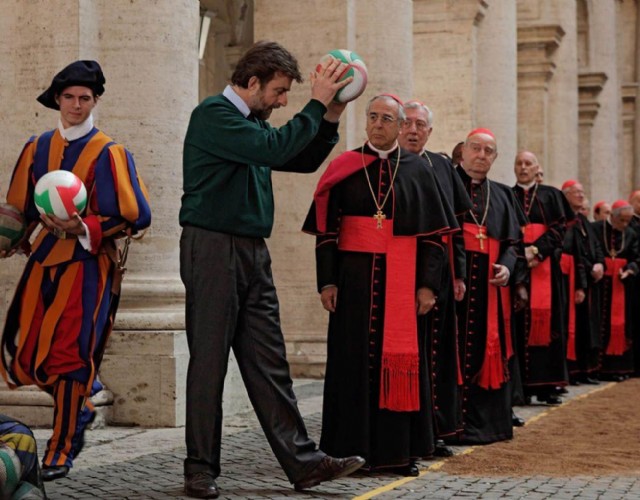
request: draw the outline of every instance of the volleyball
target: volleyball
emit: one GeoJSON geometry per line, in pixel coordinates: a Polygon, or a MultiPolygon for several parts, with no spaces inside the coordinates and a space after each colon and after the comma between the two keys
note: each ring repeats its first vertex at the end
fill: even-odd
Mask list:
{"type": "Polygon", "coordinates": [[[86,189],[83,183],[76,175],[71,172],[63,170],[56,170],[43,175],[35,185],[34,199],[36,207],[41,214],[50,215],[54,215],[63,220],[69,220],[75,212],[81,214],[86,206],[87,200],[87,194],[86,189]]]}
{"type": "Polygon", "coordinates": [[[0,251],[7,251],[15,247],[24,235],[26,227],[23,214],[16,208],[10,204],[0,203],[0,251]]]}
{"type": "Polygon", "coordinates": [[[321,65],[331,56],[348,65],[346,69],[342,74],[339,79],[339,82],[349,77],[353,77],[353,81],[338,91],[334,97],[334,101],[342,103],[349,102],[360,96],[364,91],[367,85],[368,75],[366,65],[360,56],[354,52],[342,49],[337,49],[331,51],[322,57],[315,71],[320,71],[321,65]]]}

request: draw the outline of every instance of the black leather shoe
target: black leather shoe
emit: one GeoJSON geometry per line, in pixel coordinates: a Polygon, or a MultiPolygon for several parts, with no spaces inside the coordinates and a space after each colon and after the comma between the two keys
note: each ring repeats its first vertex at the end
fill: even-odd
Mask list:
{"type": "Polygon", "coordinates": [[[437,440],[435,444],[434,456],[441,457],[450,457],[454,455],[453,449],[446,445],[443,440],[437,440]]]}
{"type": "Polygon", "coordinates": [[[60,466],[49,466],[43,465],[41,472],[41,476],[43,481],[52,481],[57,479],[64,478],[68,473],[69,469],[70,468],[64,465],[60,466]]]}
{"type": "Polygon", "coordinates": [[[589,377],[590,376],[586,376],[581,379],[581,381],[582,383],[590,385],[599,385],[600,382],[597,379],[589,377]]]}
{"type": "Polygon", "coordinates": [[[512,413],[512,426],[517,427],[521,427],[525,425],[525,421],[524,419],[519,417],[513,412],[512,413]]]}
{"type": "Polygon", "coordinates": [[[301,491],[317,485],[323,482],[344,477],[354,472],[360,468],[365,464],[365,460],[359,456],[354,456],[343,458],[335,458],[325,455],[317,466],[303,479],[294,483],[294,487],[296,491],[301,491]]]}
{"type": "Polygon", "coordinates": [[[409,465],[388,469],[392,472],[406,477],[415,477],[419,476],[419,469],[415,461],[410,461],[409,465]]]}
{"type": "Polygon", "coordinates": [[[207,471],[203,471],[185,475],[184,490],[186,495],[193,498],[217,498],[219,495],[219,491],[213,475],[207,471]]]}
{"type": "Polygon", "coordinates": [[[545,404],[554,405],[558,405],[562,404],[562,399],[556,395],[550,394],[539,400],[541,401],[547,403],[545,404]]]}

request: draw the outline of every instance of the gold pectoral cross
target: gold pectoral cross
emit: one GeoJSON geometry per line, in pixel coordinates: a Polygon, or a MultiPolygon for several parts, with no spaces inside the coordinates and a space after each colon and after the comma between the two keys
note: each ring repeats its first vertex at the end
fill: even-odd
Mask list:
{"type": "Polygon", "coordinates": [[[382,223],[383,220],[386,219],[386,215],[383,213],[381,209],[379,209],[376,214],[373,215],[373,217],[376,221],[377,225],[376,228],[381,230],[383,226],[382,223]]]}
{"type": "Polygon", "coordinates": [[[487,239],[488,237],[484,234],[482,226],[478,228],[478,232],[475,236],[478,240],[479,238],[480,248],[482,250],[484,250],[484,245],[483,241],[487,239]]]}

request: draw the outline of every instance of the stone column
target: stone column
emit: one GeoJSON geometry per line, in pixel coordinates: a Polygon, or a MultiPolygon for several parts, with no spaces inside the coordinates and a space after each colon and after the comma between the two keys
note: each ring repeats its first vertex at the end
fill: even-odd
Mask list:
{"type": "Polygon", "coordinates": [[[483,0],[459,0],[454,5],[450,2],[435,2],[428,0],[415,0],[414,5],[414,22],[413,26],[414,44],[413,60],[415,97],[428,105],[434,113],[434,130],[430,138],[428,146],[431,151],[444,151],[450,154],[455,144],[464,139],[467,133],[478,124],[477,92],[478,28],[490,10],[489,3],[483,0]]]}
{"type": "Polygon", "coordinates": [[[512,0],[490,0],[486,16],[478,26],[477,67],[477,125],[490,128],[497,137],[499,155],[491,169],[491,178],[509,185],[514,184],[513,164],[517,149],[518,116],[515,111],[518,105],[517,86],[517,22],[516,3],[512,0]]]}
{"type": "MultiPolygon", "coordinates": [[[[292,2],[285,0],[255,0],[254,5],[255,40],[265,39],[276,40],[296,55],[305,79],[325,53],[333,49],[347,49],[355,51],[364,59],[369,71],[369,84],[364,94],[347,108],[340,124],[341,141],[333,150],[331,157],[365,143],[365,106],[369,98],[382,92],[394,92],[404,99],[413,95],[411,66],[412,42],[412,2],[408,0],[331,0],[324,2],[292,2]]],[[[301,233],[300,229],[309,208],[322,167],[317,174],[305,175],[278,173],[273,174],[276,209],[275,227],[269,245],[273,260],[274,277],[280,298],[281,317],[293,373],[320,376],[324,373],[327,313],[322,309],[316,289],[315,274],[314,238],[301,233]]],[[[287,108],[275,112],[270,121],[276,126],[282,124],[303,107],[309,99],[309,82],[293,84],[287,108]]]]}
{"type": "Polygon", "coordinates": [[[532,151],[538,158],[545,170],[545,177],[548,177],[548,143],[549,109],[548,96],[549,83],[556,69],[553,56],[565,34],[561,27],[556,25],[538,26],[525,26],[518,26],[518,148],[526,149],[532,151]]]}
{"type": "Polygon", "coordinates": [[[578,140],[578,91],[577,28],[576,2],[556,2],[552,0],[545,0],[544,4],[547,11],[545,18],[545,23],[561,26],[565,33],[561,43],[554,55],[554,61],[557,67],[549,86],[549,95],[548,150],[546,156],[546,173],[545,178],[547,183],[559,187],[567,179],[577,176],[578,140]]]}
{"type": "Polygon", "coordinates": [[[602,90],[607,79],[606,75],[602,73],[579,73],[579,154],[578,178],[583,185],[586,193],[591,193],[593,185],[592,180],[592,174],[594,166],[592,159],[593,155],[592,146],[592,129],[601,106],[598,100],[598,96],[602,90]]]}
{"type": "Polygon", "coordinates": [[[450,153],[454,145],[465,137],[472,128],[481,126],[491,128],[497,137],[500,154],[490,173],[493,179],[509,182],[512,178],[512,162],[515,150],[517,124],[514,111],[516,106],[516,4],[509,0],[466,0],[453,3],[419,0],[414,2],[414,83],[417,98],[429,105],[435,115],[434,130],[428,145],[430,150],[450,153]]]}
{"type": "MultiPolygon", "coordinates": [[[[49,83],[54,73],[73,60],[91,58],[99,61],[106,75],[106,91],[97,109],[96,125],[133,152],[140,175],[149,189],[153,214],[152,226],[142,240],[132,244],[116,326],[102,364],[101,376],[115,395],[114,418],[116,422],[146,425],[181,425],[184,420],[184,386],[187,355],[184,331],[183,291],[178,272],[178,213],[181,191],[181,149],[190,111],[197,102],[197,58],[198,2],[191,0],[156,0],[152,8],[146,3],[127,0],[58,0],[54,2],[35,0],[30,2],[16,2],[1,15],[0,25],[6,37],[0,51],[3,70],[0,79],[3,131],[8,131],[1,152],[5,165],[13,165],[23,142],[30,134],[53,128],[58,117],[36,103],[35,98],[49,83]]],[[[13,292],[14,282],[2,286],[4,297],[13,292]]]]}
{"type": "Polygon", "coordinates": [[[630,185],[632,181],[633,148],[631,145],[627,157],[623,151],[622,113],[623,99],[621,84],[626,82],[620,78],[623,76],[620,53],[619,38],[620,34],[617,14],[618,2],[617,1],[589,2],[589,21],[590,71],[606,75],[607,81],[597,98],[601,106],[593,126],[591,137],[591,166],[591,192],[587,194],[595,201],[602,199],[613,201],[620,197],[627,198],[631,190],[630,185]]]}

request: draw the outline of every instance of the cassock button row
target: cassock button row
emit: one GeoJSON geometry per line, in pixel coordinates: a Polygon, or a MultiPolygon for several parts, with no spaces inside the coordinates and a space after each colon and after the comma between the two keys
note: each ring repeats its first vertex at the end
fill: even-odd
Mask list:
{"type": "Polygon", "coordinates": [[[434,333],[438,333],[439,329],[438,331],[438,328],[434,328],[433,331],[434,333]]]}
{"type": "Polygon", "coordinates": [[[472,342],[467,342],[467,346],[472,346],[472,342]]]}
{"type": "Polygon", "coordinates": [[[439,410],[439,407],[438,406],[434,406],[435,411],[436,410],[439,410]]]}
{"type": "Polygon", "coordinates": [[[433,354],[437,354],[437,350],[436,352],[435,348],[432,352],[433,354]]]}
{"type": "Polygon", "coordinates": [[[470,368],[470,364],[466,364],[466,366],[465,364],[466,368],[470,368]]]}
{"type": "Polygon", "coordinates": [[[472,331],[467,332],[470,334],[468,335],[471,335],[475,333],[472,331]]]}

